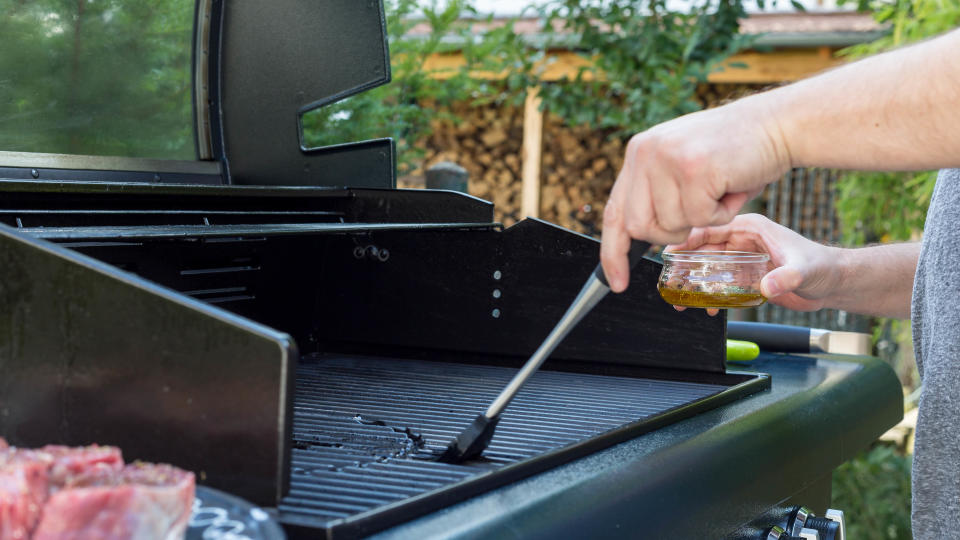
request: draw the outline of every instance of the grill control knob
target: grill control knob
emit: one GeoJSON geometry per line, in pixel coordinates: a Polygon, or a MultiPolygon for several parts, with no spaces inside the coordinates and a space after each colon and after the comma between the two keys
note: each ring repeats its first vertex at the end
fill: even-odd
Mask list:
{"type": "Polygon", "coordinates": [[[807,520],[814,515],[812,511],[809,508],[801,506],[791,513],[790,517],[788,519],[786,531],[788,532],[790,536],[799,537],[802,530],[806,525],[807,520]]]}
{"type": "Polygon", "coordinates": [[[846,540],[845,531],[845,519],[843,510],[832,509],[828,509],[825,514],[825,517],[839,524],[836,540],[846,540]]]}
{"type": "Polygon", "coordinates": [[[773,526],[767,533],[763,540],[785,540],[789,537],[786,533],[781,527],[777,526],[773,526]]]}

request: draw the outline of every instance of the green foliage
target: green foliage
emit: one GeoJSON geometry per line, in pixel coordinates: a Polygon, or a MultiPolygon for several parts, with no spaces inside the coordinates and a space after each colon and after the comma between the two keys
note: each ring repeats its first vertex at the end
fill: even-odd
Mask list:
{"type": "Polygon", "coordinates": [[[545,86],[543,93],[544,106],[573,125],[589,125],[597,129],[613,129],[621,135],[629,135],[680,115],[701,109],[695,93],[698,84],[706,81],[708,74],[722,68],[722,62],[752,42],[753,37],[740,34],[738,20],[746,15],[742,2],[736,0],[696,1],[679,4],[665,0],[555,0],[542,8],[546,28],[557,29],[552,41],[572,38],[571,47],[593,61],[591,66],[582,69],[574,79],[545,86]]]}
{"type": "Polygon", "coordinates": [[[393,64],[393,83],[309,113],[303,117],[304,138],[309,147],[390,135],[398,141],[400,173],[406,172],[420,156],[415,143],[430,134],[434,119],[458,120],[440,112],[453,101],[520,105],[530,87],[541,87],[544,107],[572,124],[628,135],[702,107],[695,97],[696,86],[733,54],[753,40],[739,33],[738,19],[746,15],[740,0],[701,0],[680,5],[664,0],[554,0],[537,9],[547,30],[538,44],[514,31],[513,20],[475,34],[473,22],[459,17],[476,15],[469,0],[453,0],[440,9],[434,1],[424,7],[414,0],[388,0],[386,6],[393,64]],[[577,51],[593,62],[572,79],[551,83],[543,81],[544,71],[555,58],[550,49],[558,45],[577,51]],[[439,75],[423,67],[429,55],[458,47],[466,62],[462,67],[439,75]],[[430,29],[426,36],[409,36],[416,15],[430,29]]]}
{"type": "Polygon", "coordinates": [[[954,29],[960,24],[960,0],[857,0],[858,7],[862,10],[871,11],[877,21],[890,26],[890,32],[881,38],[868,43],[855,45],[846,49],[842,54],[856,58],[866,56],[929,38],[930,37],[954,29]]]}
{"type": "Polygon", "coordinates": [[[190,71],[193,13],[192,0],[99,0],[95,2],[86,0],[0,0],[0,34],[3,44],[0,50],[0,149],[85,154],[193,159],[194,153],[190,71]]]}
{"type": "Polygon", "coordinates": [[[922,230],[936,176],[934,172],[913,173],[849,172],[842,175],[838,183],[836,207],[843,226],[844,243],[851,245],[862,245],[877,242],[909,241],[917,232],[922,230]]]}
{"type": "MultiPolygon", "coordinates": [[[[737,19],[745,14],[740,0],[700,0],[676,8],[666,0],[553,0],[539,12],[557,32],[538,45],[514,31],[512,22],[492,27],[479,37],[472,31],[477,18],[471,0],[385,0],[394,82],[303,115],[304,144],[311,147],[388,136],[397,140],[401,173],[420,157],[415,143],[427,136],[438,118],[452,119],[444,106],[456,101],[520,103],[529,87],[542,84],[543,69],[552,61],[548,45],[559,41],[596,62],[573,79],[543,86],[544,106],[572,123],[629,134],[699,108],[695,95],[696,85],[750,39],[739,35],[737,19]],[[467,64],[442,73],[424,68],[428,56],[459,48],[467,64]],[[415,36],[410,31],[416,23],[428,29],[415,36]]],[[[34,0],[0,0],[0,36],[0,149],[190,159],[194,157],[190,67],[193,3],[189,0],[34,0]]]]}
{"type": "MultiPolygon", "coordinates": [[[[876,241],[901,241],[909,239],[921,231],[936,177],[934,172],[908,173],[857,173],[844,174],[839,183],[838,213],[842,223],[846,242],[857,244],[876,241]]],[[[928,38],[960,26],[960,0],[858,0],[859,8],[872,10],[876,20],[890,26],[890,32],[877,40],[845,49],[842,54],[855,59],[928,38]]]]}
{"type": "Polygon", "coordinates": [[[837,468],[833,476],[832,488],[833,492],[832,507],[843,509],[846,515],[847,537],[862,540],[887,540],[911,538],[910,510],[910,476],[912,456],[900,454],[890,446],[880,445],[837,468]]]}

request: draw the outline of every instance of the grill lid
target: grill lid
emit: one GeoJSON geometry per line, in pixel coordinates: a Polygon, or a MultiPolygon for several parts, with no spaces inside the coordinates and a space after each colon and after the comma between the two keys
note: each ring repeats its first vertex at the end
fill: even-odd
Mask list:
{"type": "Polygon", "coordinates": [[[197,161],[153,159],[0,151],[0,180],[96,181],[102,183],[176,183],[395,188],[394,145],[392,139],[379,139],[308,149],[303,141],[302,114],[390,81],[390,67],[382,0],[330,0],[322,2],[279,0],[273,2],[198,0],[195,19],[192,79],[197,161]]]}
{"type": "Polygon", "coordinates": [[[210,9],[209,47],[210,119],[213,155],[225,164],[228,181],[235,184],[336,186],[394,188],[393,140],[383,139],[308,150],[302,140],[301,117],[306,112],[390,81],[390,68],[382,0],[333,0],[322,2],[305,2],[298,0],[279,0],[268,2],[247,0],[200,2],[210,9]]]}

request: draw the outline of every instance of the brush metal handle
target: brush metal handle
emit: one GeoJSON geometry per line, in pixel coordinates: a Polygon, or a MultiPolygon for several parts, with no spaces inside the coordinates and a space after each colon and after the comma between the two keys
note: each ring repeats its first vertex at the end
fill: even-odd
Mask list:
{"type": "MultiPolygon", "coordinates": [[[[533,375],[573,328],[610,290],[601,265],[599,264],[563,316],[540,346],[488,408],[483,415],[492,420],[500,415],[529,377],[533,375]]],[[[648,243],[636,240],[632,240],[628,259],[632,270],[650,247],[648,243]]]]}
{"type": "Polygon", "coordinates": [[[484,416],[491,419],[500,415],[526,381],[542,364],[570,331],[609,291],[609,287],[604,284],[592,273],[589,279],[564,315],[541,345],[487,409],[484,416]]]}

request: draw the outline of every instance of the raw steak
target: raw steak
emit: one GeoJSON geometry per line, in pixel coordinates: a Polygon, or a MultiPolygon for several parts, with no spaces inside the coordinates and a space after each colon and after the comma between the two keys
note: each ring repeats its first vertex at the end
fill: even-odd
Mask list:
{"type": "Polygon", "coordinates": [[[0,502],[0,539],[26,539],[38,520],[48,493],[48,470],[53,460],[48,455],[35,451],[6,448],[0,451],[0,502]]]}
{"type": "Polygon", "coordinates": [[[194,477],[192,473],[167,465],[136,463],[124,466],[119,448],[93,445],[84,447],[48,446],[38,450],[21,449],[10,446],[0,437],[0,540],[41,539],[112,539],[145,538],[170,539],[183,538],[194,498],[194,477]]]}
{"type": "Polygon", "coordinates": [[[183,538],[194,499],[194,474],[166,465],[135,463],[125,467],[116,474],[87,477],[87,485],[81,482],[51,495],[44,508],[42,517],[32,536],[34,540],[126,539],[131,538],[168,539],[183,538]]]}
{"type": "Polygon", "coordinates": [[[52,445],[47,445],[40,450],[52,456],[53,462],[49,472],[49,484],[52,492],[71,487],[79,482],[83,482],[86,477],[107,475],[118,472],[124,467],[122,455],[120,449],[115,447],[92,445],[84,447],[72,447],[52,445]]]}

